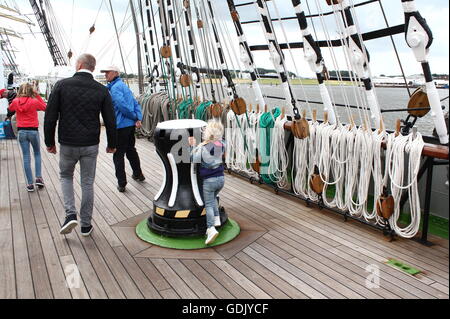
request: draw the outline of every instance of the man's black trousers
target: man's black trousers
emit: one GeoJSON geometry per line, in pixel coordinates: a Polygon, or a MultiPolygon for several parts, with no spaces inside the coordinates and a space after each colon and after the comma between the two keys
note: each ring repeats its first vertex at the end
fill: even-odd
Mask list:
{"type": "Polygon", "coordinates": [[[125,169],[125,162],[124,158],[125,154],[131,166],[133,173],[133,175],[137,177],[142,175],[142,173],[139,156],[135,147],[135,126],[119,129],[118,130],[118,145],[117,150],[113,157],[114,162],[115,166],[116,175],[118,182],[118,186],[123,187],[127,186],[127,181],[125,169]]]}

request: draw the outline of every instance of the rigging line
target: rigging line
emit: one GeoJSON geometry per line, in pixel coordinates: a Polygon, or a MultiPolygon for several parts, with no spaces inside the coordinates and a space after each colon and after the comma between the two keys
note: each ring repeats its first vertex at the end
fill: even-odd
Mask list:
{"type": "MultiPolygon", "coordinates": [[[[114,10],[112,6],[111,0],[109,0],[110,7],[111,11],[112,19],[113,19],[114,27],[116,35],[120,53],[124,69],[124,73],[127,74],[126,67],[122,50],[122,46],[121,46],[119,34],[117,28],[114,12],[114,10]]],[[[127,84],[129,85],[128,79],[126,79],[127,84]]]]}
{"type": "MultiPolygon", "coordinates": [[[[215,12],[220,14],[220,18],[216,19],[218,22],[218,26],[220,30],[220,34],[222,35],[222,39],[223,43],[227,44],[228,43],[225,47],[230,58],[232,64],[234,75],[237,79],[236,78],[237,83],[235,83],[236,88],[242,88],[241,84],[239,79],[243,79],[243,66],[242,59],[239,58],[234,45],[232,45],[236,42],[231,35],[228,26],[225,21],[226,21],[224,17],[225,12],[218,11],[215,5],[211,3],[214,7],[215,12]],[[235,61],[239,67],[236,70],[235,61]]],[[[244,89],[249,97],[251,90],[249,86],[244,85],[244,89]]]]}
{"type": "MultiPolygon", "coordinates": [[[[190,3],[186,1],[185,7],[181,9],[184,10],[184,19],[188,36],[190,55],[189,54],[187,44],[185,48],[186,52],[185,53],[188,61],[190,61],[191,68],[189,70],[191,77],[195,83],[195,94],[198,99],[201,92],[201,75],[198,69],[199,65],[197,62],[196,53],[196,43],[195,34],[193,28],[191,9],[190,3]],[[192,77],[194,73],[196,78],[192,77]],[[194,67],[194,72],[192,71],[194,67]]],[[[194,85],[194,83],[191,84],[194,85]]]]}
{"type": "Polygon", "coordinates": [[[206,33],[206,37],[208,38],[207,44],[209,47],[212,55],[213,67],[218,70],[222,73],[222,78],[219,79],[219,81],[215,81],[216,83],[216,87],[218,88],[219,98],[220,101],[224,101],[227,94],[225,94],[222,79],[227,76],[225,72],[228,68],[225,63],[223,58],[222,49],[219,40],[217,31],[215,27],[214,21],[211,21],[210,16],[206,8],[205,1],[201,0],[202,4],[203,12],[206,23],[206,28],[209,32],[206,33]],[[213,37],[214,37],[216,41],[217,50],[218,51],[214,50],[213,37]],[[222,96],[219,94],[222,93],[222,96]],[[211,32],[213,33],[211,36],[211,32]]]}
{"type": "MultiPolygon", "coordinates": [[[[410,97],[412,96],[412,94],[410,90],[409,84],[406,77],[399,55],[394,39],[392,35],[388,36],[390,37],[396,56],[400,68],[402,73],[402,76],[404,80],[406,88],[410,97]]],[[[383,5],[381,1],[378,1],[385,21],[387,27],[390,27],[385,13],[383,5]]]]}
{"type": "MultiPolygon", "coordinates": [[[[343,28],[341,18],[340,20],[338,16],[341,14],[337,14],[337,9],[333,6],[335,22],[338,28],[339,36],[339,41],[341,42],[341,46],[343,51],[345,60],[349,74],[350,81],[351,85],[351,89],[354,95],[356,104],[359,108],[357,110],[362,124],[364,118],[361,113],[361,108],[362,103],[360,99],[359,90],[360,85],[358,80],[355,76],[352,65],[346,42],[345,38],[346,34],[344,30],[345,26],[343,28]]],[[[338,12],[341,13],[341,11],[338,12]]]]}
{"type": "MultiPolygon", "coordinates": [[[[353,0],[350,0],[351,6],[352,15],[355,19],[355,24],[359,40],[362,45],[365,62],[367,63],[367,68],[370,82],[373,76],[370,65],[370,61],[369,54],[364,44],[364,40],[363,40],[359,22],[356,12],[353,0]]],[[[378,106],[378,100],[375,87],[372,81],[371,88],[372,94],[370,97],[368,93],[366,81],[364,81],[364,85],[366,89],[367,98],[368,104],[370,108],[370,111],[372,111],[373,101],[370,100],[371,96],[377,101],[375,102],[378,106]]],[[[380,109],[377,105],[379,114],[379,121],[382,122],[383,120],[380,109]]],[[[374,127],[378,128],[384,127],[384,124],[379,123],[374,127]]],[[[370,116],[367,115],[369,114],[367,111],[366,116],[368,117],[368,121],[370,124],[370,116]]]]}
{"type": "MultiPolygon", "coordinates": [[[[316,4],[316,9],[318,10],[321,23],[323,29],[325,34],[325,38],[327,43],[327,47],[332,60],[333,66],[337,75],[338,83],[342,97],[344,101],[345,111],[346,111],[348,120],[350,121],[352,112],[349,107],[350,105],[350,101],[348,96],[347,91],[343,84],[343,80],[342,75],[334,49],[331,41],[331,37],[326,26],[322,8],[319,0],[315,0],[316,4]]],[[[333,98],[334,96],[334,92],[333,87],[331,91],[333,98]]]]}
{"type": "Polygon", "coordinates": [[[194,4],[196,12],[199,29],[200,39],[201,44],[202,48],[204,60],[206,64],[207,75],[208,75],[210,81],[211,99],[213,103],[217,102],[215,93],[214,86],[211,73],[213,73],[212,70],[209,59],[210,56],[209,51],[209,47],[207,43],[205,32],[205,24],[202,19],[196,0],[194,0],[194,4]]]}
{"type": "MultiPolygon", "coordinates": [[[[345,38],[345,48],[348,55],[348,60],[350,64],[350,67],[353,72],[349,77],[354,78],[355,88],[354,86],[355,97],[359,99],[359,107],[358,111],[362,126],[366,121],[371,127],[371,120],[367,121],[367,105],[364,103],[365,101],[361,93],[361,87],[362,75],[357,72],[357,68],[356,63],[351,57],[351,50],[350,46],[351,36],[349,28],[353,26],[349,25],[349,19],[348,21],[343,5],[338,9],[341,14],[342,20],[339,20],[339,26],[343,25],[341,34],[343,34],[345,38]]],[[[364,63],[368,63],[368,58],[364,55],[364,63]]],[[[361,50],[365,49],[364,43],[360,41],[362,49],[361,50]]],[[[353,19],[353,15],[351,13],[351,19],[353,19]]],[[[351,20],[352,24],[355,21],[351,20]]],[[[355,32],[353,30],[353,35],[355,32]]]]}
{"type": "MultiPolygon", "coordinates": [[[[277,6],[275,0],[272,0],[273,5],[275,9],[277,15],[277,19],[281,27],[283,35],[288,46],[288,50],[290,54],[291,59],[293,63],[297,78],[298,76],[298,79],[300,75],[299,70],[295,61],[290,44],[284,26],[283,22],[281,20],[281,16],[277,6]]],[[[313,118],[313,114],[311,106],[302,81],[300,79],[300,86],[302,90],[306,103],[307,106],[311,115],[311,118],[313,118]]]]}
{"type": "Polygon", "coordinates": [[[146,68],[148,77],[150,78],[150,74],[151,70],[150,60],[148,48],[147,39],[145,29],[145,25],[143,11],[142,0],[139,0],[138,4],[139,6],[139,10],[141,21],[142,27],[142,31],[143,45],[144,53],[146,64],[146,68]]]}
{"type": "Polygon", "coordinates": [[[325,77],[323,73],[327,72],[321,50],[314,38],[312,36],[309,30],[308,23],[305,17],[305,13],[302,8],[300,0],[293,0],[291,1],[294,6],[296,14],[298,18],[297,20],[301,30],[304,46],[304,56],[309,65],[311,70],[314,72],[319,83],[320,94],[324,105],[324,111],[329,114],[329,119],[331,124],[337,123],[334,108],[335,106],[329,94],[325,81],[325,77]]]}
{"type": "Polygon", "coordinates": [[[156,14],[154,11],[152,1],[150,0],[146,0],[146,4],[148,2],[148,6],[150,10],[150,15],[152,16],[148,18],[149,25],[152,22],[150,30],[149,30],[152,42],[152,47],[153,57],[155,65],[153,70],[152,72],[152,76],[153,78],[155,71],[156,73],[155,86],[154,88],[159,91],[160,89],[159,83],[160,75],[159,67],[164,68],[163,59],[161,55],[162,54],[158,54],[158,57],[160,65],[157,64],[156,52],[159,51],[160,45],[159,39],[156,26],[156,21],[155,17],[159,12],[159,6],[156,14]],[[155,37],[157,48],[157,50],[155,50],[154,43],[154,39],[155,37]],[[154,36],[153,38],[153,34],[154,32],[154,36]]]}
{"type": "Polygon", "coordinates": [[[254,3],[258,12],[261,25],[263,29],[266,41],[269,45],[269,50],[273,64],[277,71],[278,75],[282,82],[282,86],[284,91],[285,97],[285,102],[288,106],[292,108],[292,111],[296,120],[300,120],[301,116],[297,107],[297,100],[295,96],[294,92],[290,84],[289,77],[287,72],[283,53],[279,45],[278,41],[274,32],[273,24],[271,22],[270,14],[265,2],[262,0],[258,0],[254,3]]]}
{"type": "Polygon", "coordinates": [[[265,106],[266,102],[263,96],[258,80],[260,77],[254,62],[254,58],[253,54],[250,49],[244,32],[241,24],[239,14],[237,10],[235,5],[234,0],[228,0],[228,8],[234,24],[236,33],[240,43],[240,46],[242,61],[247,70],[250,74],[254,93],[255,94],[256,104],[259,105],[265,106]]]}
{"type": "Polygon", "coordinates": [[[371,119],[375,121],[375,126],[378,130],[383,126],[382,121],[382,115],[381,115],[378,101],[372,80],[372,76],[370,66],[370,59],[368,51],[364,44],[359,26],[358,17],[355,13],[355,9],[352,0],[350,0],[350,5],[345,1],[340,4],[343,19],[347,29],[348,34],[347,43],[350,49],[355,52],[353,61],[356,65],[355,69],[357,77],[361,79],[364,85],[365,91],[365,95],[370,111],[371,116],[369,116],[367,110],[365,112],[368,119],[368,125],[372,127],[372,123],[371,119]],[[363,57],[356,56],[360,53],[356,51],[358,50],[362,53],[363,57]]]}
{"type": "MultiPolygon", "coordinates": [[[[182,45],[182,54],[184,55],[184,59],[181,61],[185,60],[186,64],[190,66],[190,69],[185,68],[190,74],[189,89],[191,98],[193,98],[192,91],[197,98],[197,85],[199,90],[199,87],[196,80],[194,82],[192,75],[192,67],[196,67],[195,54],[191,53],[191,55],[189,54],[189,50],[194,50],[192,38],[192,25],[189,19],[189,13],[188,8],[190,7],[185,7],[181,1],[178,6],[176,1],[176,12],[180,12],[180,30],[182,45]],[[186,27],[181,27],[182,24],[186,27]]],[[[189,2],[185,5],[189,6],[189,2]]]]}
{"type": "MultiPolygon", "coordinates": [[[[237,77],[239,72],[239,79],[244,79],[243,74],[245,69],[250,72],[245,65],[243,61],[243,57],[244,57],[246,53],[241,51],[241,59],[239,58],[235,48],[233,44],[231,44],[236,42],[233,40],[227,25],[226,20],[224,16],[227,13],[219,11],[215,5],[215,12],[221,12],[221,18],[217,20],[219,21],[219,26],[221,30],[221,34],[225,34],[228,40],[228,42],[225,39],[224,43],[228,43],[231,48],[230,50],[227,46],[225,46],[229,55],[231,56],[230,51],[233,55],[234,61],[232,58],[232,62],[236,61],[238,65],[238,70],[235,69],[234,63],[233,62],[234,73],[237,77]]],[[[235,19],[240,19],[236,10],[236,15],[231,19],[235,22],[233,24],[236,30],[236,34],[240,34],[237,28],[235,19]]],[[[250,86],[244,84],[244,89],[248,95],[246,96],[251,96],[251,91],[250,86]]],[[[238,38],[239,47],[241,49],[242,41],[238,38]]],[[[238,80],[237,87],[242,88],[238,80]]],[[[229,10],[230,8],[230,1],[228,4],[229,10]]],[[[231,2],[231,6],[235,5],[231,2]]],[[[228,11],[231,13],[232,9],[228,11]]]]}

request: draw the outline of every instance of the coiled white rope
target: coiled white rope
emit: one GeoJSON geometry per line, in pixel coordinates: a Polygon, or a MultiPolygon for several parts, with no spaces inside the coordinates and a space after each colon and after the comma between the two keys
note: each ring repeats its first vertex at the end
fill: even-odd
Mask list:
{"type": "Polygon", "coordinates": [[[285,131],[284,126],[287,121],[286,117],[281,118],[280,115],[276,120],[272,134],[271,139],[271,150],[269,166],[269,176],[271,180],[275,183],[281,188],[286,188],[288,185],[288,176],[287,176],[289,161],[289,156],[286,148],[285,139],[285,131]]]}
{"type": "Polygon", "coordinates": [[[407,238],[411,238],[415,236],[419,230],[421,213],[420,200],[418,189],[418,173],[420,169],[421,157],[424,145],[423,137],[419,132],[414,135],[412,132],[409,136],[399,136],[392,140],[392,148],[387,159],[389,163],[388,171],[391,182],[391,189],[395,204],[395,208],[394,213],[389,220],[391,228],[400,236],[407,238]],[[398,225],[398,221],[400,217],[400,203],[403,190],[408,190],[409,200],[410,205],[411,223],[407,226],[403,228],[398,225]],[[408,172],[405,172],[405,161],[409,162],[407,163],[408,172]],[[403,185],[405,176],[406,174],[406,185],[403,185]]]}

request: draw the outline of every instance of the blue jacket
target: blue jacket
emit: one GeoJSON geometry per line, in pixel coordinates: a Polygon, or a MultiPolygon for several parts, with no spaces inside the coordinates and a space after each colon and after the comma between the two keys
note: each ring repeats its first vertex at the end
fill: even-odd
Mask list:
{"type": "Polygon", "coordinates": [[[134,97],[133,94],[126,84],[122,81],[120,77],[118,77],[107,85],[111,95],[115,112],[116,118],[116,125],[118,129],[134,126],[137,121],[142,121],[143,116],[142,115],[141,108],[139,104],[134,97]]]}

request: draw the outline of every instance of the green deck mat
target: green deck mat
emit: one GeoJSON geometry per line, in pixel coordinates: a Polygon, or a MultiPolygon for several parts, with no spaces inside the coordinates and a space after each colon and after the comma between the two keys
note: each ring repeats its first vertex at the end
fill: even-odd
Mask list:
{"type": "Polygon", "coordinates": [[[400,261],[393,259],[389,259],[387,263],[387,264],[399,269],[400,270],[414,276],[415,275],[421,273],[421,271],[415,268],[409,266],[400,261]]]}
{"type": "Polygon", "coordinates": [[[150,230],[147,225],[147,219],[138,224],[136,228],[136,233],[140,239],[147,242],[161,247],[174,249],[187,250],[202,249],[222,245],[231,241],[239,235],[240,231],[239,225],[233,219],[228,219],[227,223],[219,229],[219,235],[213,244],[205,245],[206,235],[197,237],[175,238],[163,236],[155,233],[150,230]]]}

